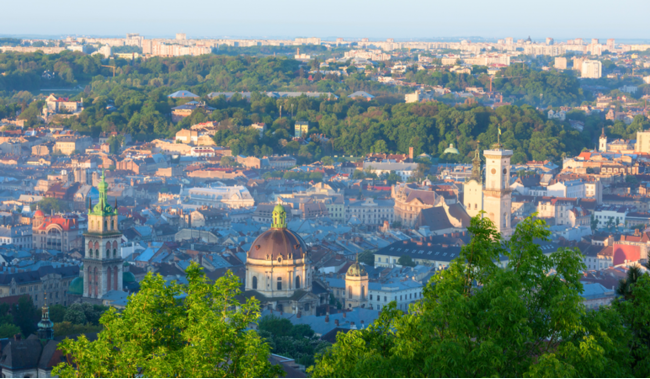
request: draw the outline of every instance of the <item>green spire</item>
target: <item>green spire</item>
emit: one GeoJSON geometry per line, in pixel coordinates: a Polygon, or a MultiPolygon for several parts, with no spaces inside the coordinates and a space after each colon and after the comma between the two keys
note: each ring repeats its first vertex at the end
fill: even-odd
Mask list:
{"type": "Polygon", "coordinates": [[[105,180],[105,174],[103,169],[101,179],[97,186],[99,193],[99,200],[97,204],[89,210],[89,214],[105,216],[116,215],[116,209],[113,209],[110,205],[107,198],[107,191],[108,185],[105,180]]]}
{"type": "Polygon", "coordinates": [[[271,227],[273,228],[280,229],[285,229],[287,228],[286,219],[286,212],[283,206],[279,203],[275,206],[275,207],[272,213],[272,223],[271,227]]]}

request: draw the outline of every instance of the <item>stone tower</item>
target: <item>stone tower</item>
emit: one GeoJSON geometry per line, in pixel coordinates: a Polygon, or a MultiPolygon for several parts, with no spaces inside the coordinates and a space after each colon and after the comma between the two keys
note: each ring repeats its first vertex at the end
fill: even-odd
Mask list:
{"type": "Polygon", "coordinates": [[[107,201],[107,185],[103,172],[98,185],[99,195],[99,202],[93,206],[89,198],[88,231],[84,233],[85,241],[85,256],[83,260],[84,268],[84,299],[100,299],[110,290],[122,290],[123,270],[123,261],[120,250],[120,246],[122,234],[118,229],[117,202],[113,208],[107,201]]]}
{"type": "Polygon", "coordinates": [[[478,145],[477,147],[473,161],[472,173],[469,179],[464,183],[464,200],[467,213],[472,217],[476,217],[483,208],[483,182],[481,172],[481,160],[478,145]]]}
{"type": "Polygon", "coordinates": [[[368,275],[363,267],[358,263],[358,255],[355,263],[350,266],[346,274],[345,281],[346,288],[345,297],[345,302],[344,307],[350,309],[367,306],[368,300],[368,275]]]}
{"type": "Polygon", "coordinates": [[[512,235],[511,218],[511,191],[509,183],[510,171],[510,160],[514,151],[502,149],[498,143],[492,150],[485,150],[484,154],[486,161],[486,181],[485,188],[483,192],[483,207],[487,217],[493,222],[503,238],[508,238],[512,235]]]}
{"type": "Polygon", "coordinates": [[[602,128],[602,132],[600,137],[599,138],[599,151],[602,152],[606,152],[607,150],[607,137],[605,134],[605,128],[602,128]]]}

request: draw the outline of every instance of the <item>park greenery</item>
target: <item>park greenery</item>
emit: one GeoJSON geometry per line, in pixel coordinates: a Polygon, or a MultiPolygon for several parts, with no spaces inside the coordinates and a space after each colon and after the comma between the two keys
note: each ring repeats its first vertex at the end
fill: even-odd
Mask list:
{"type": "MultiPolygon", "coordinates": [[[[247,56],[207,55],[198,57],[102,60],[101,55],[91,56],[68,51],[58,54],[28,54],[9,52],[0,55],[0,118],[18,115],[30,126],[39,124],[45,93],[34,96],[40,88],[64,87],[84,89],[71,95],[71,100],[83,101],[84,109],[78,117],[55,118],[54,122],[95,138],[102,132],[130,133],[136,141],[149,141],[155,138],[170,138],[179,130],[200,122],[215,121],[219,129],[214,138],[218,145],[231,147],[233,155],[293,154],[302,163],[310,163],[334,155],[359,156],[369,153],[405,153],[413,146],[417,155],[426,153],[445,162],[469,162],[478,144],[483,149],[496,142],[499,126],[502,132],[501,140],[505,147],[514,151],[513,163],[535,160],[552,160],[559,163],[563,153],[574,156],[586,146],[592,146],[604,126],[612,137],[628,138],[648,123],[643,117],[628,125],[574,112],[568,118],[586,123],[582,133],[572,128],[568,121],[551,120],[533,106],[579,104],[586,98],[574,75],[564,72],[535,70],[522,64],[514,64],[498,73],[493,83],[494,89],[514,99],[514,105],[493,109],[471,102],[460,104],[444,102],[404,104],[401,89],[381,84],[341,63],[331,64],[330,68],[351,72],[346,76],[316,74],[310,79],[309,70],[320,67],[317,59],[307,64],[282,56],[251,57],[247,56]],[[170,115],[172,108],[194,99],[173,99],[166,95],[181,89],[196,93],[212,110],[198,109],[178,123],[172,123],[170,115]],[[339,97],[317,97],[275,98],[266,96],[266,91],[311,91],[330,92],[339,97]],[[310,121],[309,140],[304,145],[293,139],[295,122],[310,121]],[[236,94],[230,98],[207,95],[217,91],[251,91],[250,100],[236,94]],[[374,93],[373,100],[347,98],[348,94],[360,90],[374,93]],[[265,122],[268,130],[262,135],[248,125],[265,122]],[[442,153],[452,143],[461,153],[456,156],[442,153]],[[101,65],[117,66],[116,78],[112,78],[112,70],[101,65]],[[43,76],[46,70],[54,76],[43,76]]],[[[472,86],[488,87],[489,77],[477,69],[477,75],[410,70],[405,74],[416,82],[444,86],[457,90],[472,86]]],[[[119,147],[118,141],[112,141],[111,148],[115,152],[119,147]]]]}

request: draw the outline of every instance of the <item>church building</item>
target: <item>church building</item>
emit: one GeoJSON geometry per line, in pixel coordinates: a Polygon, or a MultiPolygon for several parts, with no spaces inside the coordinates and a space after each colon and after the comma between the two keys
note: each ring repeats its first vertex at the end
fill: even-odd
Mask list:
{"type": "Polygon", "coordinates": [[[256,238],[247,254],[245,281],[245,297],[253,296],[262,302],[262,308],[307,316],[316,314],[316,309],[319,305],[328,303],[329,296],[326,286],[315,279],[309,248],[298,234],[288,229],[286,221],[286,212],[283,206],[278,203],[272,213],[272,225],[269,229],[256,238]]]}

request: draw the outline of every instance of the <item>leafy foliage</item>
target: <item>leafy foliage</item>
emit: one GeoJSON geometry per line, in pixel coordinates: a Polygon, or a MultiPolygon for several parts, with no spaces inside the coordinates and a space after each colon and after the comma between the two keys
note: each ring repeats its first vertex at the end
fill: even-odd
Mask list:
{"type": "Polygon", "coordinates": [[[314,355],[325,350],[330,344],[314,336],[314,332],[310,326],[302,324],[294,325],[287,319],[271,316],[265,316],[259,322],[259,326],[260,335],[266,339],[271,347],[272,353],[296,359],[295,361],[308,367],[314,363],[314,355]]]}
{"type": "MultiPolygon", "coordinates": [[[[338,335],[336,344],[319,358],[310,373],[318,377],[434,377],[484,377],[489,376],[518,377],[631,376],[625,355],[626,343],[631,340],[624,314],[609,308],[596,312],[585,312],[580,295],[582,286],[579,280],[584,266],[579,251],[562,248],[552,254],[544,254],[535,240],[547,240],[550,234],[542,220],[529,218],[520,223],[510,241],[502,242],[489,219],[473,218],[469,229],[473,237],[470,243],[462,248],[459,258],[453,261],[449,268],[436,274],[424,291],[424,300],[413,305],[408,314],[397,310],[394,303],[382,313],[377,321],[367,329],[338,335]],[[504,267],[498,266],[499,256],[507,256],[510,262],[504,267]]],[[[631,313],[627,318],[648,321],[647,306],[620,302],[631,313]]],[[[648,359],[644,349],[639,349],[639,359],[648,359]]],[[[640,331],[648,326],[638,325],[640,331]]]]}
{"type": "Polygon", "coordinates": [[[66,339],[58,346],[65,354],[69,354],[70,360],[55,367],[52,374],[64,377],[241,377],[266,377],[279,375],[282,371],[268,362],[269,346],[248,326],[259,318],[259,302],[251,298],[245,303],[239,303],[235,298],[239,293],[239,279],[230,272],[211,285],[197,264],[192,264],[187,270],[188,284],[166,283],[161,276],[148,274],[141,284],[141,291],[130,297],[127,307],[120,314],[112,307],[99,319],[104,328],[93,343],[82,336],[75,341],[66,339]]]}

